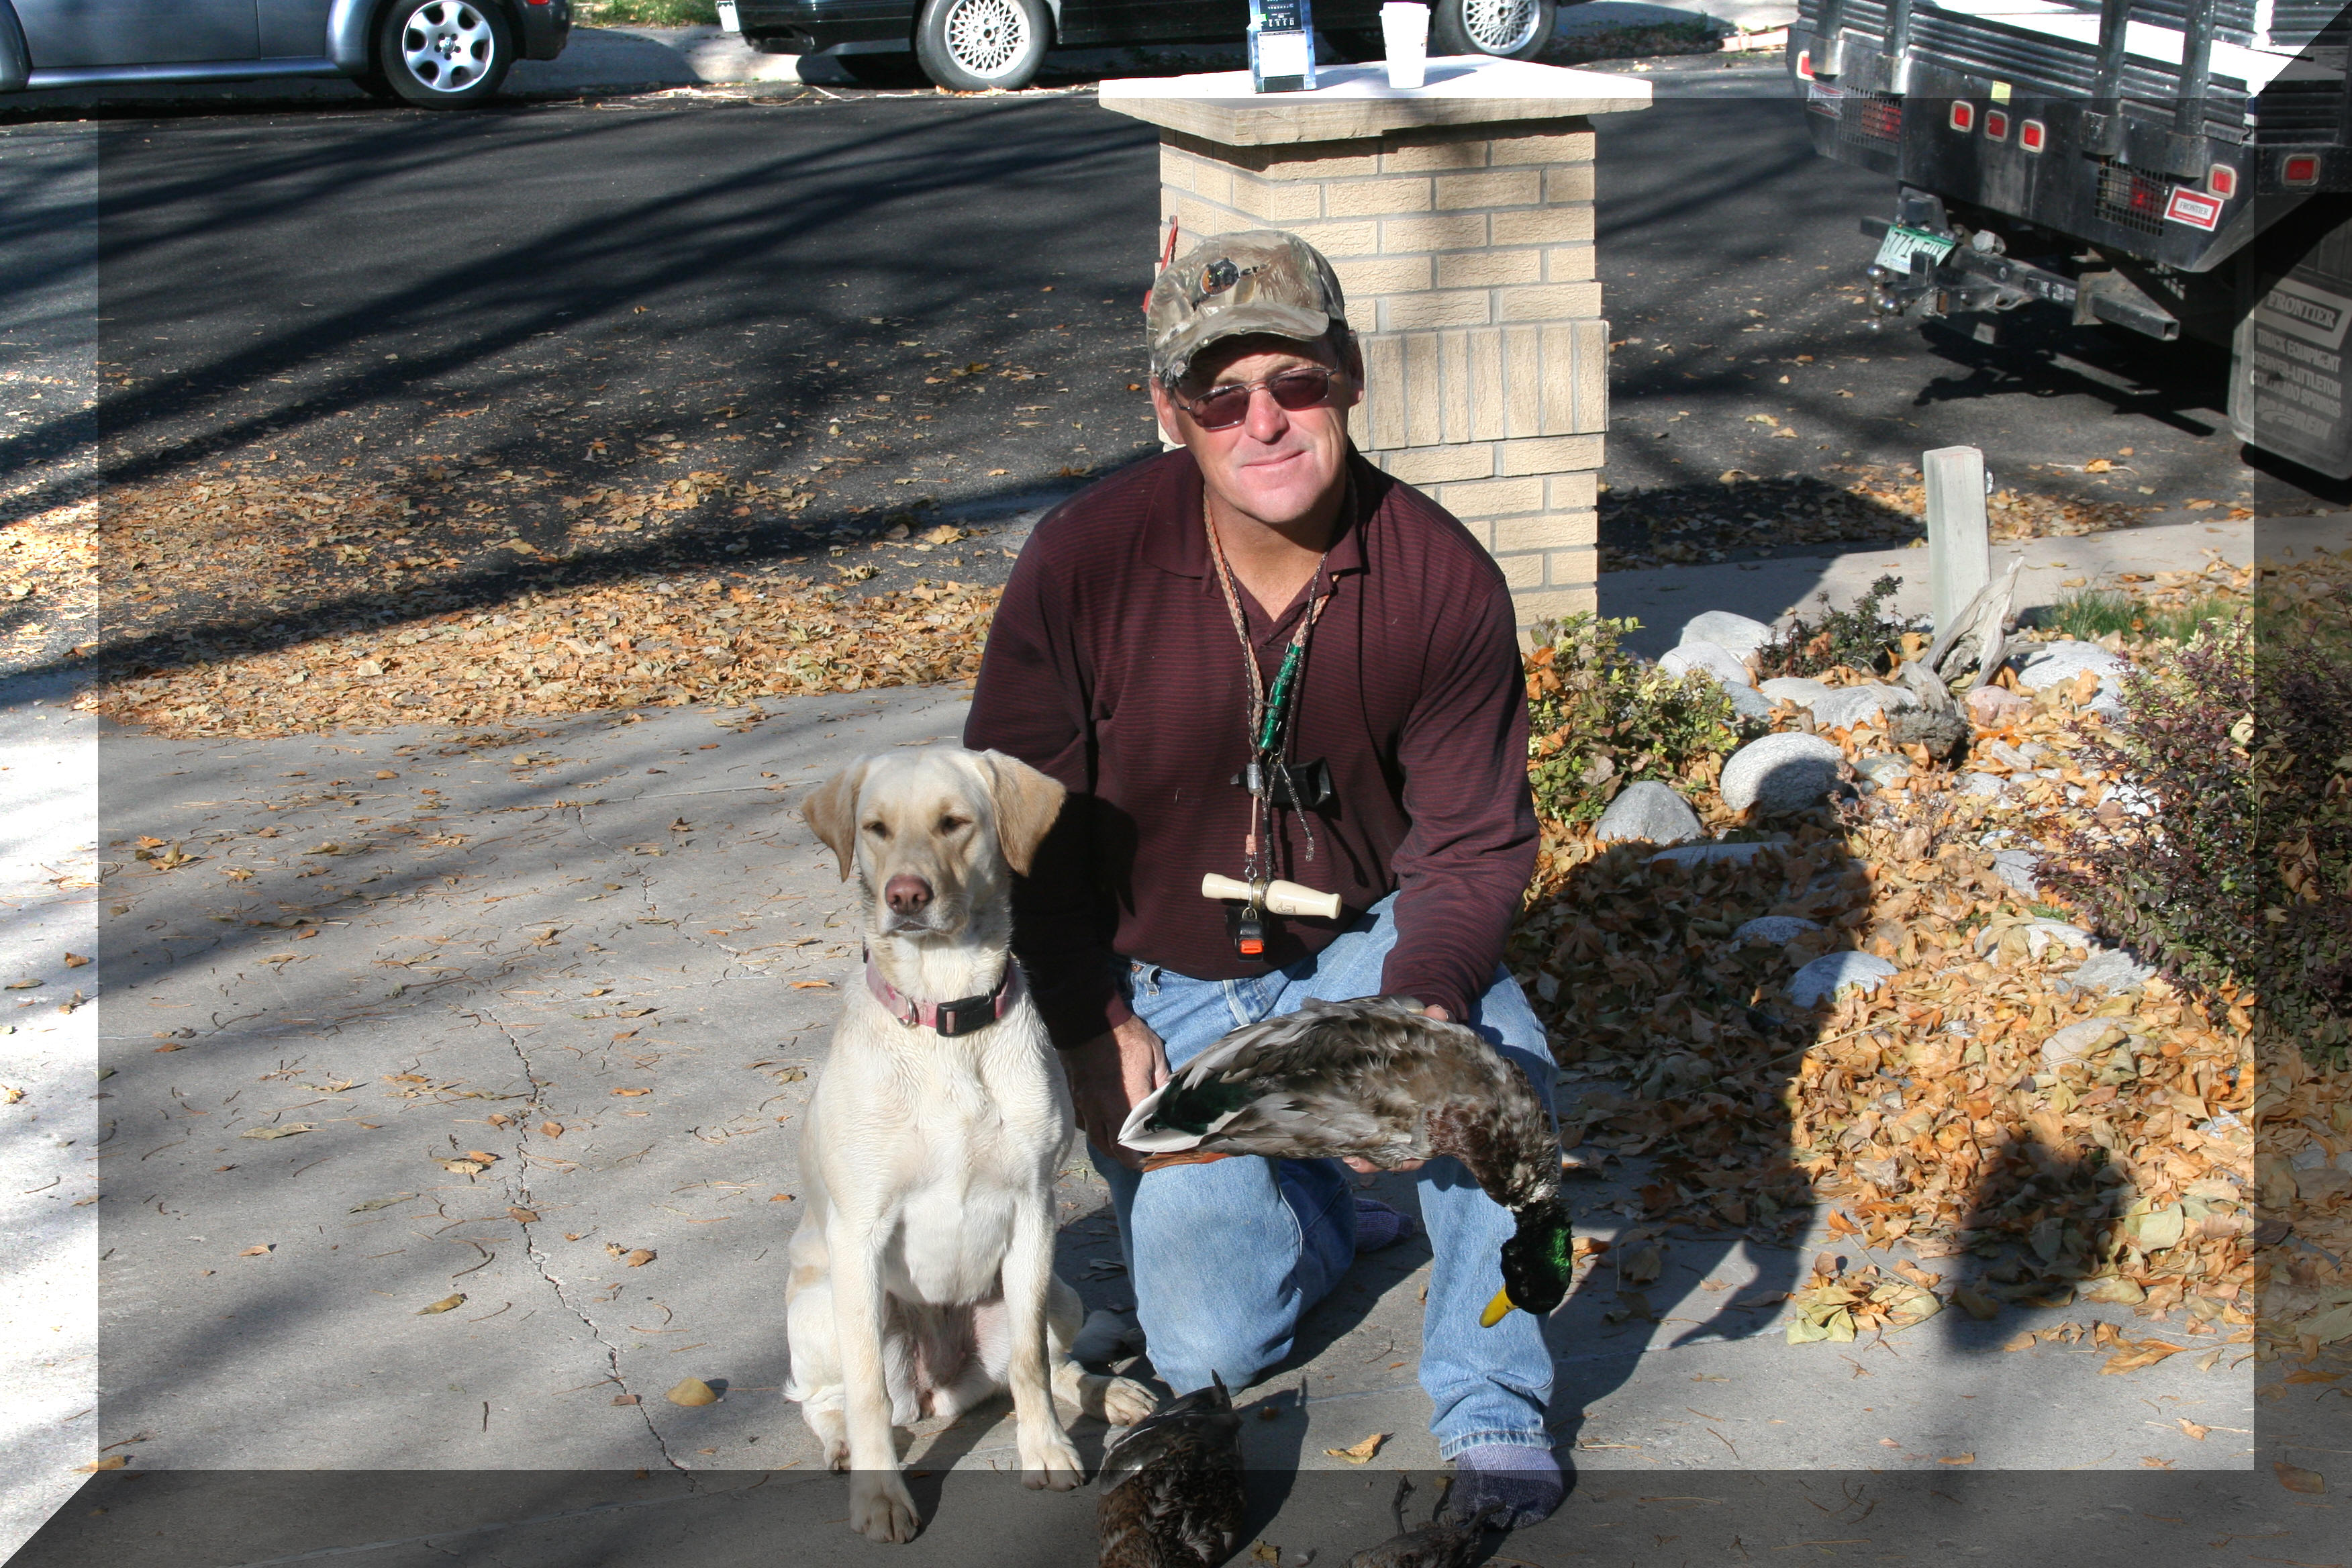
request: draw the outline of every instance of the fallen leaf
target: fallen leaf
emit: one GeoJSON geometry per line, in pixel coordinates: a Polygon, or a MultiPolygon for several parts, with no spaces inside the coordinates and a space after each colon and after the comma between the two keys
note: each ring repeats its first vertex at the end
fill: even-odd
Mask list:
{"type": "Polygon", "coordinates": [[[1971,1288],[1960,1287],[1954,1291],[1952,1300],[1964,1310],[1971,1319],[1979,1321],[1989,1321],[1998,1315],[1999,1303],[1991,1298],[1971,1288]]]}
{"type": "Polygon", "coordinates": [[[648,1095],[653,1091],[644,1088],[616,1088],[611,1091],[612,1096],[626,1098],[641,1097],[648,1095]]]}
{"type": "Polygon", "coordinates": [[[1977,1455],[1971,1450],[1956,1456],[1940,1457],[1937,1462],[1946,1465],[1970,1465],[1976,1463],[1977,1455]]]}
{"type": "Polygon", "coordinates": [[[834,984],[831,980],[802,980],[792,982],[792,988],[802,989],[832,988],[834,984]]]}
{"type": "Polygon", "coordinates": [[[436,1162],[451,1173],[470,1176],[481,1173],[487,1167],[468,1159],[441,1159],[436,1162]]]}
{"type": "Polygon", "coordinates": [[[93,1473],[122,1469],[128,1463],[128,1457],[123,1455],[111,1455],[80,1466],[73,1467],[76,1473],[93,1473]]]}
{"type": "Polygon", "coordinates": [[[1390,1434],[1376,1432],[1349,1448],[1326,1448],[1326,1456],[1339,1458],[1350,1464],[1365,1464],[1375,1457],[1381,1447],[1390,1434]]]}
{"type": "Polygon", "coordinates": [[[657,1254],[651,1249],[638,1248],[628,1251],[624,1259],[628,1268],[641,1268],[656,1259],[657,1254]]]}
{"type": "Polygon", "coordinates": [[[372,1212],[411,1200],[418,1194],[411,1193],[372,1199],[352,1206],[347,1212],[355,1214],[372,1212]]]}
{"type": "Polygon", "coordinates": [[[2130,1347],[2113,1355],[2101,1368],[2102,1375],[2125,1373],[2156,1364],[2171,1355],[2187,1350],[2190,1347],[2151,1339],[2130,1342],[2130,1347]]]}
{"type": "Polygon", "coordinates": [[[273,1249],[273,1244],[265,1244],[247,1247],[239,1252],[238,1256],[245,1257],[268,1256],[273,1249]]]}
{"type": "Polygon", "coordinates": [[[1656,1280],[1662,1273],[1664,1261],[1662,1249],[1654,1245],[1622,1261],[1619,1266],[1622,1277],[1627,1284],[1637,1287],[1645,1286],[1656,1280]]]}
{"type": "Polygon", "coordinates": [[[632,1394],[623,1394],[613,1397],[611,1404],[616,1406],[632,1406],[639,1405],[641,1400],[639,1395],[632,1394]]]}
{"type": "Polygon", "coordinates": [[[415,1315],[435,1315],[447,1312],[463,1304],[467,1299],[464,1293],[457,1293],[443,1299],[418,1310],[415,1315]]]}
{"type": "Polygon", "coordinates": [[[551,1138],[559,1138],[563,1135],[565,1129],[562,1124],[551,1120],[542,1122],[539,1130],[542,1135],[551,1138]]]}
{"type": "Polygon", "coordinates": [[[525,1224],[535,1223],[541,1218],[536,1211],[518,1205],[510,1205],[508,1210],[509,1216],[519,1223],[525,1224]]]}
{"type": "Polygon", "coordinates": [[[667,1392],[666,1397],[675,1405],[690,1407],[709,1405],[718,1402],[719,1396],[708,1384],[699,1379],[688,1377],[667,1392]]]}
{"type": "Polygon", "coordinates": [[[69,968],[78,968],[87,965],[91,962],[90,958],[68,952],[64,955],[63,963],[69,968]]]}
{"type": "Polygon", "coordinates": [[[299,1135],[314,1130],[310,1124],[293,1123],[273,1127],[247,1129],[238,1135],[245,1139],[270,1140],[299,1135]]]}
{"type": "Polygon", "coordinates": [[[2194,1440],[2202,1442],[2208,1436],[2210,1427],[2192,1422],[2184,1416],[2177,1418],[2177,1424],[2182,1432],[2194,1440]]]}
{"type": "Polygon", "coordinates": [[[2296,1467],[2283,1461],[2274,1461],[2273,1468],[2281,1484],[2289,1490],[2309,1495],[2324,1494],[2326,1489],[2324,1477],[2316,1472],[2296,1467]]]}
{"type": "Polygon", "coordinates": [[[2021,1331],[2001,1345],[2000,1350],[2005,1352],[2013,1352],[2031,1349],[2038,1342],[2036,1335],[2031,1331],[2021,1331]]]}

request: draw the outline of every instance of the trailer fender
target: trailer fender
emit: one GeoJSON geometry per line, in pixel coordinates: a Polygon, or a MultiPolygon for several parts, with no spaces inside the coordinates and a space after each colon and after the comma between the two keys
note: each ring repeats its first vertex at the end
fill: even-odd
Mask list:
{"type": "Polygon", "coordinates": [[[28,46],[11,0],[0,0],[0,92],[23,90],[28,81],[31,66],[28,46]]]}

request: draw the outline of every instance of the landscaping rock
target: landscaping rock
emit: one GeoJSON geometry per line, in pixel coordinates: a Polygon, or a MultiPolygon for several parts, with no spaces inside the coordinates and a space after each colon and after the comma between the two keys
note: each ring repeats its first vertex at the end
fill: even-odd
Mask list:
{"type": "MultiPolygon", "coordinates": [[[[2033,874],[2037,864],[2037,858],[2033,851],[2021,849],[2000,849],[1992,856],[1994,871],[2005,883],[2028,898],[2038,897],[2039,889],[2033,874]]],[[[1973,774],[1969,777],[1989,777],[1992,775],[1973,774]]]]}
{"type": "Polygon", "coordinates": [[[1854,764],[1857,774],[1882,787],[1890,787],[1906,782],[1910,775],[1912,764],[1906,757],[1884,754],[1873,754],[1858,759],[1854,764]]]}
{"type": "Polygon", "coordinates": [[[1820,923],[1801,917],[1768,915],[1752,919],[1743,923],[1731,933],[1733,941],[1739,943],[1757,942],[1783,945],[1810,931],[1822,929],[1820,923]]]}
{"type": "Polygon", "coordinates": [[[2028,927],[2027,935],[2029,956],[2039,959],[2053,942],[2088,952],[2094,947],[2090,932],[2067,922],[2044,917],[2033,920],[2028,927]]]}
{"type": "Polygon", "coordinates": [[[1720,684],[1744,684],[1749,679],[1749,672],[1742,662],[1728,651],[1711,642],[1685,642],[1668,652],[1659,660],[1659,668],[1667,673],[1678,676],[1695,670],[1706,674],[1720,684]]]}
{"type": "Polygon", "coordinates": [[[1679,643],[1688,645],[1696,642],[1709,642],[1729,652],[1736,658],[1744,658],[1753,654],[1774,636],[1772,627],[1762,622],[1727,611],[1707,611],[1692,617],[1680,631],[1679,643]]]}
{"type": "Polygon", "coordinates": [[[1754,720],[1767,720],[1770,717],[1772,703],[1756,687],[1744,683],[1727,682],[1721,688],[1739,717],[1754,720]]]}
{"type": "Polygon", "coordinates": [[[1980,685],[1969,690],[1963,700],[1970,717],[1979,726],[1987,729],[2002,728],[2032,707],[2029,700],[2006,688],[1980,685]]]}
{"type": "Polygon", "coordinates": [[[1972,772],[1963,775],[1957,781],[1956,787],[1963,795],[1996,798],[2001,796],[2007,783],[1998,776],[1979,772],[1972,772]]]}
{"type": "Polygon", "coordinates": [[[1874,993],[1881,984],[1899,972],[1893,963],[1874,955],[1853,951],[1845,951],[1823,955],[1800,968],[1785,987],[1791,1004],[1800,1008],[1809,1008],[1831,999],[1848,985],[1860,987],[1865,994],[1874,993]]]}
{"type": "Polygon", "coordinates": [[[1705,827],[1695,812],[1670,785],[1655,781],[1642,781],[1626,785],[1611,803],[1595,826],[1595,835],[1602,841],[1639,840],[1663,846],[1681,844],[1705,836],[1705,827]]]}
{"type": "Polygon", "coordinates": [[[1888,686],[1871,684],[1834,689],[1807,704],[1817,723],[1825,729],[1854,726],[1874,720],[1909,703],[1909,694],[1888,686]]]}
{"type": "Polygon", "coordinates": [[[1779,846],[1759,841],[1741,841],[1730,843],[1713,843],[1703,845],[1687,845],[1662,851],[1649,858],[1647,864],[1670,863],[1686,867],[1714,862],[1744,863],[1752,859],[1764,849],[1779,846]]]}
{"type": "Polygon", "coordinates": [[[2061,989],[2085,988],[2117,994],[2138,988],[2155,976],[2156,967],[2137,962],[2126,952],[2116,948],[2095,952],[2089,960],[2060,981],[2061,989]]]}
{"type": "Polygon", "coordinates": [[[1822,682],[1808,678],[1780,677],[1761,681],[1757,689],[1768,699],[1810,707],[1816,699],[1829,695],[1832,689],[1822,682]]]}
{"type": "Polygon", "coordinates": [[[2021,650],[2011,660],[2020,684],[2032,691],[2074,679],[2085,669],[2098,672],[2105,691],[2112,678],[2131,668],[2129,661],[2095,645],[2078,641],[2059,641],[2021,650]]]}
{"type": "Polygon", "coordinates": [[[1718,786],[1726,805],[1735,811],[1753,809],[1764,815],[1782,815],[1813,807],[1836,786],[1842,754],[1836,746],[1816,735],[1785,732],[1764,736],[1739,748],[1724,764],[1718,786]]]}

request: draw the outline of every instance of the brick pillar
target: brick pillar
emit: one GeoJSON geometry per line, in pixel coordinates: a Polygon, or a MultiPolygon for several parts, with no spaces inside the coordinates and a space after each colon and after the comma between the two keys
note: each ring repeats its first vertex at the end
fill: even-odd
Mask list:
{"type": "MultiPolygon", "coordinates": [[[[1104,106],[1161,122],[1161,212],[1181,224],[1180,252],[1208,235],[1268,227],[1299,234],[1329,258],[1347,293],[1350,323],[1362,340],[1368,386],[1350,425],[1358,447],[1380,468],[1433,495],[1493,552],[1513,590],[1521,626],[1596,605],[1598,477],[1607,421],[1607,326],[1594,269],[1594,135],[1582,115],[1539,112],[1544,103],[1507,103],[1475,123],[1362,125],[1366,134],[1276,142],[1262,131],[1275,100],[1255,100],[1262,132],[1253,145],[1200,133],[1205,105],[1188,101],[1171,126],[1148,103],[1118,101],[1107,82],[1104,106]]],[[[1171,83],[1116,83],[1137,93],[1171,83]]],[[[1647,100],[1600,107],[1643,108],[1647,100]]]]}

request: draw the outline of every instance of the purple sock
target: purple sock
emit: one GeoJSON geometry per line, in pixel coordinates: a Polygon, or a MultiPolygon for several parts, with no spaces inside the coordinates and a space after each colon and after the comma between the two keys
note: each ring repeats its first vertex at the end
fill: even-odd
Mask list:
{"type": "Polygon", "coordinates": [[[1355,1250],[1360,1254],[1381,1250],[1417,1233],[1418,1226],[1412,1217],[1378,1200],[1359,1195],[1356,1199],[1356,1229],[1355,1250]]]}
{"type": "Polygon", "coordinates": [[[1549,1447],[1500,1443],[1472,1446],[1455,1455],[1454,1479],[1442,1511],[1448,1522],[1465,1523],[1488,1509],[1487,1526],[1505,1530],[1527,1527],[1545,1520],[1565,1499],[1565,1483],[1557,1460],[1549,1447]]]}

